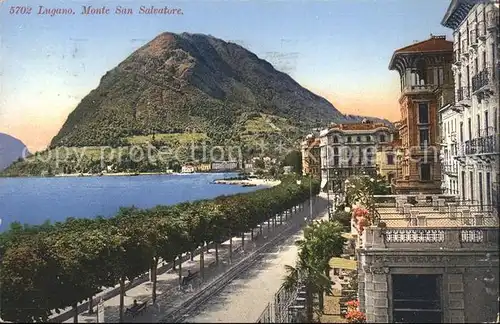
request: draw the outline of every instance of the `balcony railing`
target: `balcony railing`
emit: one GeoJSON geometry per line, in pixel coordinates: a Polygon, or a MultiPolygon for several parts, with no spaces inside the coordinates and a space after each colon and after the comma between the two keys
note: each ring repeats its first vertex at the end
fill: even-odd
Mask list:
{"type": "Polygon", "coordinates": [[[436,88],[437,86],[433,84],[426,84],[424,85],[406,85],[404,89],[403,90],[404,93],[410,93],[429,92],[433,92],[436,88]]]}
{"type": "Polygon", "coordinates": [[[457,94],[456,96],[458,101],[461,101],[469,98],[469,88],[467,87],[461,87],[457,89],[457,94]]]}
{"type": "Polygon", "coordinates": [[[491,77],[491,73],[490,73],[489,69],[485,68],[476,75],[472,77],[472,91],[475,92],[479,90],[488,85],[489,85],[491,77]]]}
{"type": "Polygon", "coordinates": [[[477,35],[479,40],[485,40],[486,38],[486,25],[484,21],[480,21],[479,23],[478,21],[477,31],[477,35]]]}
{"type": "Polygon", "coordinates": [[[461,249],[492,248],[497,246],[499,237],[497,228],[487,227],[461,228],[437,228],[433,229],[422,227],[406,228],[402,227],[382,229],[377,227],[367,227],[363,234],[363,244],[362,248],[367,249],[404,248],[416,249],[428,248],[432,249],[439,248],[461,249]]]}
{"type": "Polygon", "coordinates": [[[465,142],[465,155],[484,154],[495,154],[499,153],[499,134],[494,134],[485,136],[473,139],[465,142]]]}

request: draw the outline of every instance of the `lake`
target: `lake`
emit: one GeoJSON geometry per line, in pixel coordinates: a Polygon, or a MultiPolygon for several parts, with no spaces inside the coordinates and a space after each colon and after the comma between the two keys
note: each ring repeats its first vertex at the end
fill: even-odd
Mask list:
{"type": "Polygon", "coordinates": [[[212,184],[213,180],[237,175],[233,173],[207,173],[201,174],[119,176],[85,177],[18,178],[0,178],[0,218],[2,222],[0,226],[0,232],[7,230],[10,223],[16,221],[33,225],[40,224],[47,220],[52,222],[63,221],[68,217],[83,218],[92,218],[98,215],[107,217],[112,216],[122,207],[135,206],[141,208],[149,208],[158,205],[169,205],[189,201],[212,198],[222,195],[228,195],[254,191],[265,186],[247,187],[235,185],[212,184]]]}

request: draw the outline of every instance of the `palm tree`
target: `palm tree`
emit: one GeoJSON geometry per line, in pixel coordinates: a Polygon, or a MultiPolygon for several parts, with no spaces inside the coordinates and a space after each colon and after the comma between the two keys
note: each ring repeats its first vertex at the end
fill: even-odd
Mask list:
{"type": "Polygon", "coordinates": [[[308,323],[312,323],[314,316],[314,295],[319,293],[323,294],[324,291],[331,293],[331,289],[332,283],[329,277],[325,275],[312,264],[309,261],[308,252],[301,252],[303,251],[308,251],[302,249],[295,267],[289,265],[285,265],[287,274],[282,285],[283,288],[289,291],[292,291],[296,289],[301,285],[305,285],[306,299],[306,320],[308,323]]]}

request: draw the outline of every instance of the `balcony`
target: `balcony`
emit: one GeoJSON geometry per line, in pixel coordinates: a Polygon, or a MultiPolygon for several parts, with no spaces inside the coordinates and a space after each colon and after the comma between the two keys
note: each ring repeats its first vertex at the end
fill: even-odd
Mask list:
{"type": "Polygon", "coordinates": [[[477,33],[478,32],[474,29],[470,31],[469,46],[474,47],[472,48],[477,48],[478,44],[477,33]]]}
{"type": "Polygon", "coordinates": [[[457,98],[457,102],[462,102],[460,101],[466,100],[470,98],[470,94],[469,87],[461,87],[457,89],[456,98],[457,98]]]}
{"type": "Polygon", "coordinates": [[[442,165],[443,173],[444,173],[450,176],[452,176],[456,177],[458,174],[458,169],[456,164],[444,164],[442,165]]]}
{"type": "Polygon", "coordinates": [[[474,94],[480,92],[484,90],[489,89],[490,84],[492,81],[490,69],[486,68],[485,68],[476,75],[472,77],[472,91],[474,94]]]}
{"type": "Polygon", "coordinates": [[[484,41],[486,38],[486,30],[485,26],[486,26],[484,21],[480,21],[479,23],[478,21],[477,32],[477,36],[480,41],[484,41]]]}
{"type": "Polygon", "coordinates": [[[493,135],[484,136],[470,140],[465,142],[465,155],[484,155],[499,154],[499,134],[491,134],[493,135]]]}
{"type": "Polygon", "coordinates": [[[432,93],[437,87],[436,85],[432,84],[426,84],[424,85],[406,85],[403,90],[403,94],[407,95],[408,94],[412,94],[427,93],[431,92],[432,93]]]}

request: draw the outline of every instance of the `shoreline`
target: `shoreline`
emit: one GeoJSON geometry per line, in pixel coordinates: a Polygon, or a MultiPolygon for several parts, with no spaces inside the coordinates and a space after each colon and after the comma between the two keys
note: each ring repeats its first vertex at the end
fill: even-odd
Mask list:
{"type": "Polygon", "coordinates": [[[241,180],[223,180],[225,179],[214,180],[214,184],[236,185],[247,186],[268,186],[273,187],[278,185],[282,182],[279,180],[270,180],[258,178],[253,178],[255,179],[241,180]]]}

